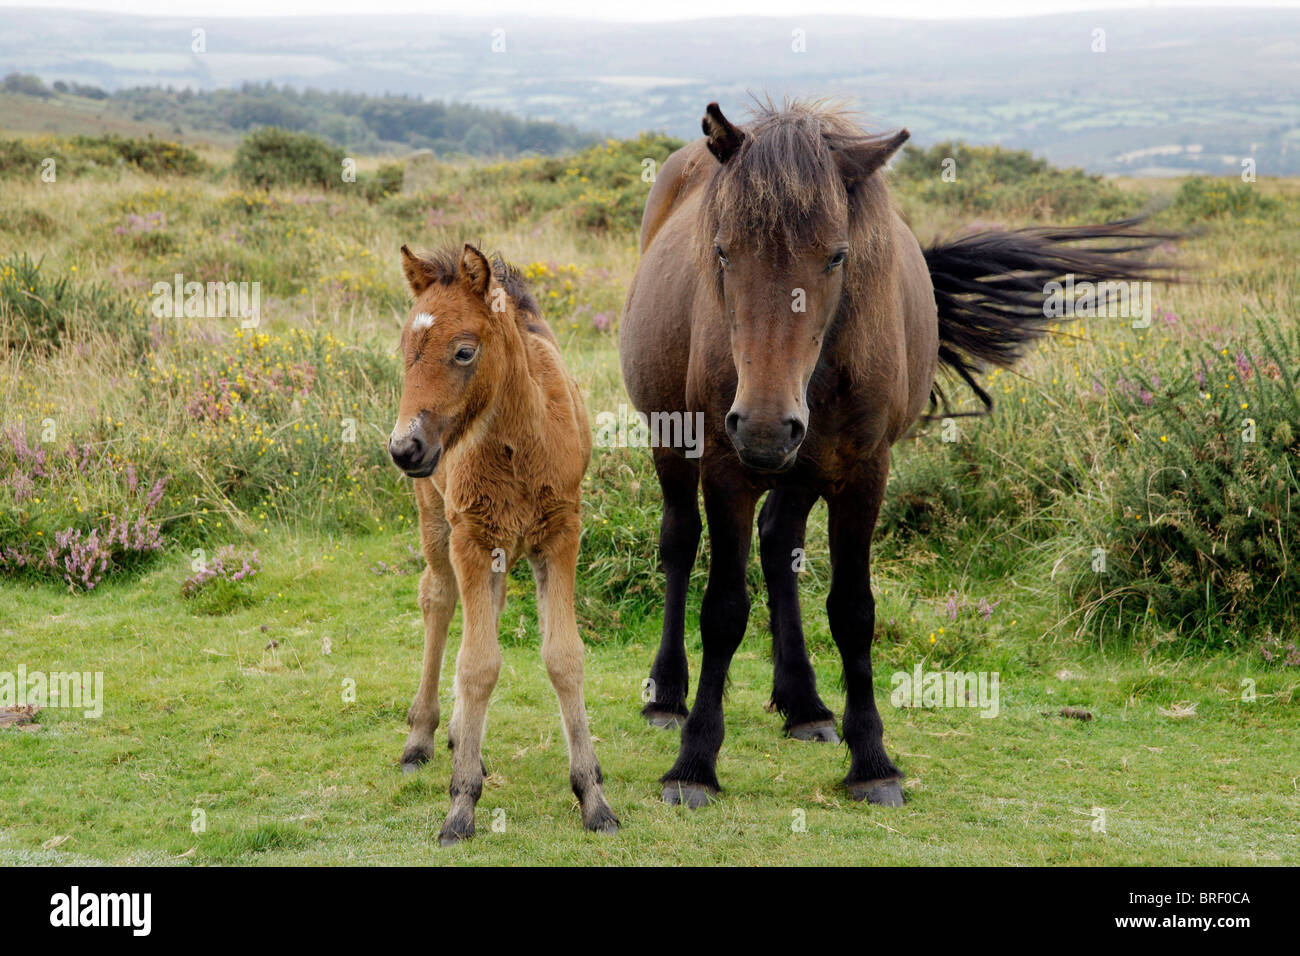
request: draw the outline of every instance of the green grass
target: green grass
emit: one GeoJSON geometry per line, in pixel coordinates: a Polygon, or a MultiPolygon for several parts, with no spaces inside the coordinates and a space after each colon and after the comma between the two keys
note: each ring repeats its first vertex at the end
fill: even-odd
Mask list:
{"type": "MultiPolygon", "coordinates": [[[[265,572],[250,584],[250,604],[217,616],[192,612],[177,594],[189,565],[177,554],[137,583],[107,585],[83,598],[38,585],[0,590],[4,661],[23,661],[29,670],[103,670],[106,707],[98,721],[60,708],[42,711],[37,729],[0,731],[0,863],[355,864],[1013,864],[1235,864],[1300,862],[1294,826],[1295,677],[1248,666],[1239,656],[1104,653],[1040,634],[1045,615],[988,628],[983,647],[964,653],[960,667],[1001,671],[1001,715],[991,720],[965,709],[894,709],[887,700],[894,657],[911,662],[906,634],[924,642],[928,622],[882,629],[875,655],[887,746],[906,775],[907,807],[896,811],[853,803],[837,785],[847,768],[845,749],[784,739],[778,717],[763,710],[771,680],[765,617],[757,608],[733,669],[727,703],[728,733],[718,768],[726,792],[717,804],[693,813],[661,804],[656,778],[673,762],[678,736],[647,727],[638,716],[640,685],[654,651],[658,622],[652,614],[627,621],[616,637],[588,646],[587,699],[609,796],[624,828],[613,839],[583,833],[569,783],[557,708],[539,660],[532,597],[518,575],[502,627],[505,663],[491,707],[485,753],[491,774],[478,809],[479,836],[466,846],[440,850],[435,838],[448,802],[449,756],[445,750],[415,776],[399,771],[405,712],[418,675],[421,634],[413,574],[375,574],[378,561],[400,567],[405,535],[339,540],[306,534],[262,543],[265,572]],[[1055,716],[1064,705],[1092,712],[1089,722],[1055,716]],[[1243,677],[1257,680],[1255,702],[1240,700],[1243,677]],[[1196,706],[1194,717],[1165,716],[1176,704],[1196,706]],[[1106,831],[1093,832],[1093,807],[1105,810],[1106,831]],[[195,809],[206,813],[206,831],[191,832],[195,809]],[[355,681],[355,703],[343,700],[347,680],[355,681]]],[[[842,709],[838,664],[814,596],[804,599],[819,686],[832,709],[842,709]]],[[[882,619],[905,612],[907,601],[887,566],[878,578],[882,619]]],[[[692,616],[689,655],[697,671],[700,651],[692,616]]]]}

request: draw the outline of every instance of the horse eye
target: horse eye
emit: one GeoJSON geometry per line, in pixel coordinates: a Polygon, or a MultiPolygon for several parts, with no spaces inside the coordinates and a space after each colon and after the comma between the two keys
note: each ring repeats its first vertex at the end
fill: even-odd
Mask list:
{"type": "Polygon", "coordinates": [[[729,265],[729,260],[728,258],[720,246],[715,244],[715,251],[722,267],[725,268],[729,265]]]}
{"type": "Polygon", "coordinates": [[[462,346],[455,354],[454,358],[457,363],[461,365],[469,365],[475,358],[477,354],[477,348],[470,346],[462,346]]]}
{"type": "Polygon", "coordinates": [[[835,253],[830,259],[827,267],[828,271],[832,271],[842,266],[846,260],[846,252],[842,250],[835,253]]]}

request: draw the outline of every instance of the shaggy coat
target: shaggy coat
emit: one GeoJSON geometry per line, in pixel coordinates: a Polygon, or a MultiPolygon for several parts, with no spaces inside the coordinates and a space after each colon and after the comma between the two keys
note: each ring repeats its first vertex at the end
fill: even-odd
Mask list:
{"type": "Polygon", "coordinates": [[[430,758],[439,717],[438,684],[448,626],[459,597],[463,604],[463,637],[456,665],[455,707],[448,735],[453,754],[450,811],[439,838],[445,846],[474,834],[474,811],[485,773],[481,757],[487,705],[501,666],[497,630],[510,568],[522,557],[530,561],[536,582],[544,664],[559,699],[570,755],[570,779],[586,828],[611,833],[619,826],[605,799],[583,701],[583,649],[574,611],[574,588],[579,545],[581,484],[592,451],[589,424],[580,391],[562,362],[557,342],[516,270],[466,244],[459,256],[449,251],[421,258],[402,247],[403,267],[415,300],[400,339],[406,377],[399,412],[388,446],[394,462],[413,478],[427,568],[420,580],[419,601],[426,622],[423,675],[408,717],[410,732],[401,760],[411,771],[430,758]]]}
{"type": "Polygon", "coordinates": [[[767,494],[757,522],[773,639],[774,682],[771,703],[794,738],[838,742],[836,720],[818,695],[803,636],[796,580],[803,560],[830,562],[827,622],[842,659],[846,700],[842,728],[851,761],[845,782],[852,797],[890,805],[902,804],[901,773],[888,756],[874,693],[870,648],[875,620],[870,578],[870,541],[886,486],[890,448],[938,398],[935,373],[941,362],[987,398],[973,377],[982,360],[1007,365],[1044,329],[1044,281],[1072,273],[1079,279],[1130,280],[1155,274],[1132,255],[1169,237],[1138,231],[1133,223],[981,234],[923,250],[891,202],[881,169],[909,134],[869,135],[845,113],[813,102],[760,106],[751,125],[735,126],[711,103],[702,122],[704,136],[667,158],[647,199],[641,227],[641,260],[626,299],[619,350],[628,394],[641,413],[704,413],[703,454],[695,460],[664,446],[652,452],[664,499],[659,545],[667,579],[663,633],[651,671],[653,698],[642,711],[654,725],[683,728],[679,757],[662,779],[664,800],[699,806],[719,791],[715,762],[724,736],[722,700],[730,662],[744,634],[750,608],[746,574],[758,500],[767,494]],[[686,708],[688,675],[684,643],[686,592],[702,529],[697,494],[701,487],[710,535],[710,567],[700,612],[703,658],[693,707],[686,708]],[[804,553],[806,517],[819,497],[828,503],[829,556],[804,553]],[[1107,250],[1070,248],[1077,239],[1119,239],[1122,245],[1107,250]]]}

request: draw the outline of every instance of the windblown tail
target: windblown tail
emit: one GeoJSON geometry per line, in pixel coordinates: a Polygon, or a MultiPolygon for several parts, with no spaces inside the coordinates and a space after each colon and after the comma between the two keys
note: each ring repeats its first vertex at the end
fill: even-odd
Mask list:
{"type": "MultiPolygon", "coordinates": [[[[1049,327],[1061,318],[1048,315],[1049,282],[1063,283],[1072,275],[1075,285],[1151,281],[1173,281],[1173,264],[1150,259],[1146,254],[1155,246],[1180,239],[1181,235],[1143,230],[1142,219],[1127,219],[1104,224],[1072,227],[1040,227],[982,232],[930,246],[924,253],[932,279],[938,312],[939,359],[970,385],[985,407],[986,414],[993,402],[974,377],[988,363],[1008,368],[1021,356],[1023,346],[1053,330],[1049,327]],[[1105,246],[1080,247],[1069,244],[1091,240],[1110,240],[1105,246]]],[[[937,382],[930,401],[932,410],[945,397],[937,382]]]]}

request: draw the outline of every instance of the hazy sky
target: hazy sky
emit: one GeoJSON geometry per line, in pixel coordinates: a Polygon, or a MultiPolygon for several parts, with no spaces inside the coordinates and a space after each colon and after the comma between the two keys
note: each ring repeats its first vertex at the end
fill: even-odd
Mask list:
{"type": "Polygon", "coordinates": [[[0,6],[60,8],[176,16],[243,16],[318,15],[365,16],[386,13],[494,17],[509,14],[573,17],[589,20],[671,20],[703,17],[748,15],[794,17],[825,13],[904,18],[997,17],[1122,8],[1179,7],[1300,7],[1300,0],[1276,0],[1269,2],[1234,0],[1023,0],[704,0],[624,0],[618,2],[583,0],[485,0],[480,4],[468,4],[461,0],[72,0],[68,2],[33,0],[0,0],[0,6]]]}

